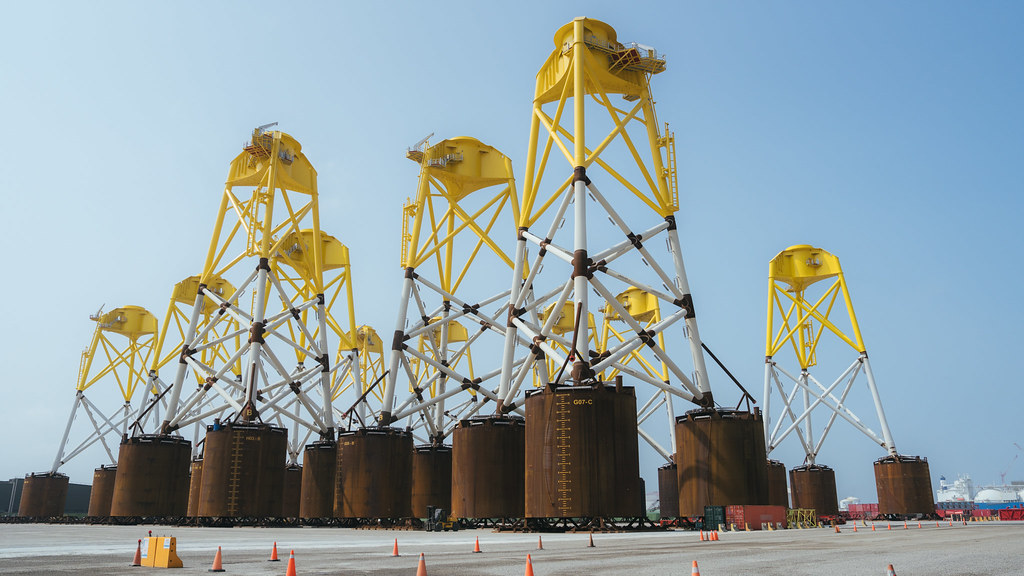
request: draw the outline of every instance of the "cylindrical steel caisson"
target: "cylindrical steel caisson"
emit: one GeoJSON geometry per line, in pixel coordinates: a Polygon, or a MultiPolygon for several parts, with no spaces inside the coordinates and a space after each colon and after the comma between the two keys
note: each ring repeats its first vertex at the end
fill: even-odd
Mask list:
{"type": "Polygon", "coordinates": [[[336,463],[337,459],[337,444],[333,441],[319,441],[305,446],[302,472],[299,516],[305,519],[328,518],[333,517],[336,463]]]}
{"type": "Polygon", "coordinates": [[[761,413],[755,408],[753,412],[722,409],[696,409],[676,418],[676,459],[679,487],[680,516],[694,517],[704,515],[704,506],[753,505],[768,504],[767,460],[761,413]]]}
{"type": "Polygon", "coordinates": [[[202,517],[254,518],[277,517],[281,515],[284,490],[284,466],[287,447],[287,429],[261,424],[235,422],[208,426],[205,444],[202,479],[198,515],[202,517]]]}
{"type": "Polygon", "coordinates": [[[486,519],[491,518],[522,518],[524,508],[525,421],[521,418],[489,416],[461,421],[452,434],[453,471],[452,476],[452,504],[453,514],[460,518],[486,519]]]}
{"type": "Polygon", "coordinates": [[[117,517],[171,517],[184,516],[187,512],[189,488],[189,465],[191,453],[191,443],[181,437],[164,435],[144,435],[123,439],[120,448],[110,515],[117,517]]]}
{"type": "Polygon", "coordinates": [[[63,516],[68,492],[69,480],[67,476],[58,472],[54,473],[30,474],[25,477],[19,506],[19,516],[39,518],[46,518],[63,516]]]}
{"type": "Polygon", "coordinates": [[[367,519],[408,518],[412,516],[411,497],[412,463],[413,442],[411,433],[404,430],[386,428],[363,428],[353,431],[340,433],[338,438],[334,516],[341,518],[363,518],[367,519]]]}
{"type": "Polygon", "coordinates": [[[827,466],[821,465],[807,465],[792,469],[789,474],[790,484],[792,488],[792,508],[813,509],[817,516],[836,516],[839,512],[835,475],[834,470],[827,466]]]}
{"type": "Polygon", "coordinates": [[[526,413],[525,490],[525,516],[529,518],[610,518],[637,517],[643,514],[642,488],[640,484],[635,395],[632,386],[564,386],[528,393],[524,404],[526,413]]]}
{"type": "Polygon", "coordinates": [[[661,518],[668,519],[678,518],[679,514],[678,486],[677,467],[674,462],[662,466],[658,468],[658,481],[659,491],[660,513],[661,518]]]}
{"type": "Polygon", "coordinates": [[[921,514],[933,514],[936,509],[931,489],[929,465],[926,458],[900,455],[894,456],[890,455],[882,458],[874,463],[874,467],[880,514],[912,515],[921,514]]]}
{"type": "Polygon", "coordinates": [[[290,465],[285,468],[284,475],[282,509],[281,516],[285,518],[295,518],[299,517],[299,513],[301,497],[302,466],[294,465],[290,465]]]}
{"type": "Polygon", "coordinates": [[[451,512],[452,490],[452,449],[448,446],[438,446],[427,445],[415,447],[412,460],[412,494],[411,501],[413,517],[427,518],[427,507],[431,506],[451,512]]]}
{"type": "Polygon", "coordinates": [[[768,460],[767,464],[768,498],[767,505],[772,505],[789,507],[789,500],[787,486],[787,474],[785,466],[782,462],[775,460],[768,460]]]}
{"type": "Polygon", "coordinates": [[[198,516],[199,505],[202,486],[202,480],[203,460],[201,456],[192,460],[190,471],[190,481],[187,516],[194,517],[198,516]]]}
{"type": "Polygon", "coordinates": [[[101,466],[95,470],[90,495],[88,512],[88,516],[93,517],[109,517],[114,490],[117,469],[116,466],[101,466]]]}

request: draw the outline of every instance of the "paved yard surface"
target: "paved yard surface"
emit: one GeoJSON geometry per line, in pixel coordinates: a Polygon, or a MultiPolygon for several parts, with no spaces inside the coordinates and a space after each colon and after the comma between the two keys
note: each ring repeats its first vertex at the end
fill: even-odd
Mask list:
{"type": "Polygon", "coordinates": [[[718,542],[700,542],[697,533],[685,531],[624,534],[595,534],[595,548],[589,548],[587,534],[543,534],[543,550],[538,550],[538,535],[499,533],[477,530],[442,533],[324,528],[171,528],[163,526],[26,525],[0,524],[0,574],[155,574],[164,569],[129,567],[138,539],[152,529],[154,535],[176,536],[178,551],[185,566],[173,574],[208,574],[218,545],[222,547],[225,575],[285,575],[289,550],[295,550],[297,575],[416,575],[419,554],[424,552],[429,576],[523,576],[527,554],[531,554],[535,576],[607,575],[626,576],[690,575],[693,560],[698,561],[701,576],[810,576],[886,575],[886,566],[893,563],[897,576],[999,576],[1024,573],[1024,522],[992,522],[936,528],[933,522],[921,528],[879,524],[874,532],[867,528],[844,527],[841,535],[827,529],[722,534],[718,542]],[[276,540],[282,562],[266,562],[276,540]],[[470,552],[478,536],[483,553],[470,552]],[[399,546],[400,557],[391,557],[395,537],[399,546]]]}

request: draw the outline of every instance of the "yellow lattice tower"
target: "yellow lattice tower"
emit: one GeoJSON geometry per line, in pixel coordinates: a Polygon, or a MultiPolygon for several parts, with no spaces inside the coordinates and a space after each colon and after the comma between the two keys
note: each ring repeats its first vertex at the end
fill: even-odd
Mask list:
{"type": "Polygon", "coordinates": [[[60,466],[98,441],[103,445],[112,464],[116,464],[116,458],[107,443],[107,435],[118,436],[126,432],[131,415],[131,405],[136,389],[146,383],[146,366],[153,354],[158,324],[156,317],[144,308],[136,306],[123,306],[105,313],[101,310],[89,318],[97,323],[89,345],[82,353],[76,387],[75,399],[51,472],[56,472],[60,466]],[[115,410],[108,414],[89,398],[86,392],[97,385],[103,386],[115,383],[123,400],[119,415],[115,410]],[[92,424],[92,431],[71,451],[66,450],[73,423],[80,407],[92,424]]]}
{"type": "MultiPolygon", "coordinates": [[[[346,251],[337,240],[321,233],[316,172],[296,140],[284,132],[266,130],[270,125],[255,129],[250,141],[231,163],[176,372],[163,431],[169,432],[196,419],[195,408],[203,403],[210,389],[244,422],[262,420],[257,402],[273,412],[273,418],[285,418],[329,438],[334,428],[331,398],[331,370],[325,269],[342,270],[337,286],[348,285],[345,291],[350,319],[352,310],[346,251]],[[226,340],[208,342],[209,334],[227,318],[235,319],[246,336],[228,359],[205,365],[196,353],[226,340]],[[205,375],[203,388],[179,406],[182,384],[189,367],[205,375]],[[229,278],[238,288],[229,298],[220,297],[210,289],[211,281],[229,278]],[[276,349],[294,352],[297,366],[291,369],[276,349]],[[237,384],[224,376],[240,365],[241,382],[237,384]],[[303,406],[305,417],[283,408],[296,402],[303,406]],[[220,308],[216,313],[204,317],[207,300],[220,308]],[[312,367],[301,364],[308,357],[315,361],[312,367]],[[319,401],[310,395],[319,388],[319,401]]],[[[335,325],[334,334],[354,333],[355,324],[352,319],[345,330],[335,325]]]]}
{"type": "MultiPolygon", "coordinates": [[[[539,315],[540,323],[547,325],[550,320],[550,333],[561,338],[555,339],[550,339],[548,345],[564,355],[568,355],[571,347],[563,343],[572,337],[576,327],[575,310],[574,305],[570,302],[565,302],[556,312],[555,303],[550,304],[541,311],[539,315]]],[[[544,356],[544,367],[533,374],[533,385],[536,389],[551,380],[551,375],[557,375],[562,366],[556,357],[544,356]]],[[[590,349],[603,352],[605,349],[600,334],[596,329],[594,314],[588,312],[587,317],[589,344],[590,349]]]]}
{"type": "MultiPolygon", "coordinates": [[[[332,381],[332,399],[337,402],[345,392],[361,388],[362,392],[351,406],[344,411],[335,406],[341,421],[348,420],[347,427],[351,428],[357,420],[362,427],[372,424],[367,412],[371,398],[378,406],[383,398],[384,380],[386,373],[384,349],[382,340],[372,327],[363,325],[357,328],[354,341],[358,354],[358,371],[346,370],[344,366],[336,372],[336,376],[332,381]]],[[[339,349],[339,359],[343,351],[339,349]]]]}
{"type": "Polygon", "coordinates": [[[484,333],[503,333],[494,327],[501,324],[508,293],[504,275],[494,284],[495,273],[501,269],[512,270],[512,259],[504,247],[517,222],[519,203],[510,159],[496,149],[470,137],[458,137],[430,145],[425,140],[408,152],[407,157],[421,165],[416,198],[406,204],[403,213],[402,265],[405,274],[397,324],[392,341],[388,378],[379,422],[386,425],[398,419],[416,415],[414,426],[423,425],[432,439],[440,441],[454,422],[480,410],[476,392],[491,400],[498,399],[487,383],[498,371],[481,374],[472,366],[470,349],[480,345],[484,333]],[[456,408],[446,407],[445,401],[463,390],[470,390],[469,398],[456,408]],[[395,409],[395,393],[407,387],[412,393],[395,409]],[[500,292],[496,295],[487,294],[492,284],[500,292]]]}
{"type": "Polygon", "coordinates": [[[654,366],[664,365],[664,371],[634,371],[638,379],[680,398],[706,406],[713,406],[691,295],[684,268],[675,215],[679,206],[673,134],[660,132],[650,88],[651,76],[665,70],[665,58],[650,47],[621,44],[611,26],[593,19],[578,18],[555,32],[555,48],[537,74],[521,207],[513,287],[506,343],[531,341],[530,354],[516,361],[513,349],[506,347],[500,391],[504,406],[515,406],[514,399],[531,369],[542,384],[572,382],[585,385],[627,368],[627,364],[639,348],[646,346],[654,366]],[[689,375],[665,347],[664,331],[682,319],[693,365],[689,375]],[[601,298],[605,314],[625,323],[627,328],[592,337],[589,317],[602,307],[591,307],[588,294],[591,289],[601,298]],[[632,301],[631,288],[657,300],[658,320],[651,323],[623,307],[632,301]],[[606,216],[618,234],[594,234],[587,229],[606,216]],[[648,228],[634,228],[638,219],[653,216],[661,221],[648,228]],[[652,239],[665,240],[667,254],[652,252],[652,239]],[[572,335],[551,318],[571,319],[572,335]],[[562,314],[545,316],[541,323],[536,310],[563,310],[562,314]],[[570,237],[558,232],[569,217],[573,223],[570,237]],[[539,249],[533,260],[527,254],[528,244],[539,249]],[[551,367],[572,365],[572,369],[552,372],[551,367]],[[543,223],[545,232],[533,232],[533,227],[543,223]],[[623,107],[612,100],[617,96],[627,103],[623,107]],[[553,284],[541,285],[544,278],[553,278],[553,284]]]}
{"type": "MultiPolygon", "coordinates": [[[[672,462],[676,451],[675,432],[675,410],[670,392],[660,387],[643,404],[639,404],[637,413],[638,433],[668,462],[672,462]],[[668,425],[668,447],[664,446],[641,426],[659,411],[664,409],[668,425]]],[[[620,375],[628,376],[640,380],[659,380],[666,383],[670,381],[670,374],[667,365],[649,352],[649,348],[638,348],[625,356],[617,367],[607,369],[601,376],[602,380],[611,380],[620,375]]],[[[662,321],[661,305],[657,297],[638,288],[630,287],[616,296],[618,308],[625,311],[644,330],[650,330],[662,321]]],[[[635,330],[622,317],[610,303],[606,303],[598,351],[603,354],[636,337],[635,330]]],[[[657,334],[658,347],[666,349],[665,336],[663,332],[657,334]]]]}
{"type": "Polygon", "coordinates": [[[805,451],[808,465],[813,463],[837,417],[841,417],[895,456],[896,451],[877,388],[845,278],[837,257],[825,250],[807,245],[795,245],[779,253],[770,261],[763,406],[766,444],[769,454],[786,436],[795,431],[805,451]],[[856,360],[828,386],[822,385],[810,371],[817,363],[817,352],[823,337],[833,337],[856,351],[856,360]],[[882,431],[881,437],[865,425],[846,405],[847,397],[861,371],[865,375],[882,431]],[[786,349],[791,349],[799,367],[799,374],[793,374],[779,366],[778,357],[786,349]],[[832,412],[816,439],[810,415],[818,408],[832,412]],[[773,428],[771,395],[774,388],[781,397],[782,410],[773,428]],[[793,387],[788,393],[784,388],[783,380],[787,378],[793,387]],[[796,401],[799,391],[803,406],[796,401]]]}
{"type": "MultiPolygon", "coordinates": [[[[199,292],[200,276],[195,275],[186,278],[174,285],[167,309],[160,327],[148,373],[147,398],[132,426],[134,431],[143,432],[153,426],[159,427],[162,414],[168,411],[168,393],[172,390],[171,382],[165,382],[160,376],[160,370],[180,359],[193,305],[199,292]]],[[[197,353],[202,363],[208,365],[218,360],[225,361],[230,355],[230,350],[240,346],[239,325],[232,317],[208,332],[204,346],[197,353]],[[229,334],[234,334],[229,339],[225,336],[229,334]],[[217,344],[207,346],[211,341],[217,344]]],[[[206,288],[222,299],[231,299],[236,289],[223,278],[214,278],[206,288]]],[[[206,300],[201,311],[204,326],[210,323],[210,316],[222,310],[213,300],[206,300]]],[[[197,388],[204,387],[206,375],[193,368],[186,373],[197,388]]],[[[236,388],[241,372],[241,363],[236,361],[231,371],[236,388]]],[[[223,410],[213,415],[218,417],[223,410]]]]}
{"type": "MultiPolygon", "coordinates": [[[[365,383],[360,371],[362,356],[352,365],[352,348],[358,347],[350,336],[353,318],[351,276],[348,248],[332,236],[321,233],[327,324],[329,332],[338,342],[331,373],[332,402],[348,391],[353,380],[365,383]],[[343,314],[336,319],[333,309],[337,305],[343,314]]],[[[179,358],[192,305],[195,301],[200,280],[198,275],[187,278],[175,285],[158,341],[150,377],[153,400],[137,421],[140,430],[148,429],[150,419],[159,422],[160,408],[166,409],[164,395],[172,388],[160,379],[159,372],[166,365],[179,358]]],[[[308,285],[302,280],[313,266],[311,251],[302,249],[312,241],[312,230],[301,230],[302,238],[286,238],[274,258],[282,266],[272,266],[279,282],[289,288],[295,302],[309,300],[308,285]]],[[[207,334],[207,342],[217,342],[210,346],[203,346],[196,353],[202,366],[225,362],[242,344],[238,321],[229,315],[207,334]]],[[[226,404],[207,405],[201,404],[193,407],[190,418],[201,432],[210,419],[224,417],[231,407],[226,404]]],[[[240,401],[245,389],[240,385],[241,363],[240,356],[230,369],[231,377],[224,379],[223,387],[240,401]]],[[[223,279],[215,279],[207,289],[223,300],[231,300],[236,288],[223,279]]],[[[199,394],[207,386],[205,373],[192,369],[187,373],[196,386],[191,394],[199,394]]],[[[202,325],[210,324],[210,315],[224,310],[210,298],[204,304],[202,325]]],[[[299,427],[294,427],[290,454],[295,458],[301,448],[297,432],[299,427]]],[[[307,336],[290,326],[289,337],[305,346],[307,336]]],[[[303,348],[295,348],[296,365],[301,366],[307,357],[303,348]]],[[[308,308],[300,314],[303,324],[310,324],[308,308]]],[[[281,405],[282,409],[290,409],[297,400],[293,398],[281,405]]],[[[191,401],[189,397],[182,400],[186,405],[191,401]]],[[[376,361],[380,361],[378,350],[376,361]]]]}

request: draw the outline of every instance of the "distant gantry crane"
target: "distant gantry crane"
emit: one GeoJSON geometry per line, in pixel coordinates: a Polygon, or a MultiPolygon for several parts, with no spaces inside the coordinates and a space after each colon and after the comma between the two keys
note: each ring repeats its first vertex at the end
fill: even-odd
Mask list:
{"type": "Polygon", "coordinates": [[[927,459],[899,455],[895,446],[854,310],[849,290],[837,257],[825,250],[807,245],[797,245],[780,252],[770,261],[763,406],[766,450],[769,455],[786,438],[795,433],[805,453],[805,463],[789,472],[794,508],[812,508],[825,515],[839,513],[834,471],[817,463],[817,457],[837,418],[844,420],[886,451],[887,455],[874,464],[880,512],[884,514],[933,513],[934,509],[927,459]],[[822,339],[833,338],[855,350],[855,358],[840,375],[825,385],[813,373],[822,339]],[[880,434],[867,426],[849,407],[848,399],[857,379],[862,373],[876,411],[880,434]],[[799,370],[787,370],[780,365],[779,355],[790,350],[799,370]],[[819,430],[812,426],[812,416],[815,412],[828,414],[826,423],[819,430]]]}

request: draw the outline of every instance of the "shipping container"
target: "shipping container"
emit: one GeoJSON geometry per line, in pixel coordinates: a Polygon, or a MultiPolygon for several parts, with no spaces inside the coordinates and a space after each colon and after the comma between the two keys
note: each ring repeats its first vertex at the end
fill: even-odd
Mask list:
{"type": "Polygon", "coordinates": [[[770,523],[773,527],[786,528],[786,507],[782,506],[758,505],[731,505],[725,507],[726,524],[734,525],[739,529],[761,530],[762,526],[770,523]]]}
{"type": "Polygon", "coordinates": [[[937,509],[936,512],[939,517],[943,519],[959,520],[962,521],[965,517],[969,517],[972,513],[972,510],[956,509],[937,509]]]}
{"type": "Polygon", "coordinates": [[[726,507],[722,506],[705,506],[704,511],[704,521],[703,525],[705,530],[718,530],[722,528],[728,528],[726,521],[726,507]]]}
{"type": "Polygon", "coordinates": [[[848,511],[850,518],[857,519],[871,520],[878,517],[878,503],[870,503],[866,504],[849,504],[848,511]]]}
{"type": "Polygon", "coordinates": [[[1002,509],[998,511],[999,519],[1005,521],[1024,521],[1024,508],[1009,508],[1007,509],[1002,509]]]}
{"type": "Polygon", "coordinates": [[[972,509],[969,507],[965,507],[960,509],[937,508],[936,513],[939,517],[944,519],[950,517],[954,517],[958,518],[963,517],[986,518],[996,516],[998,511],[989,509],[972,509]]]}

